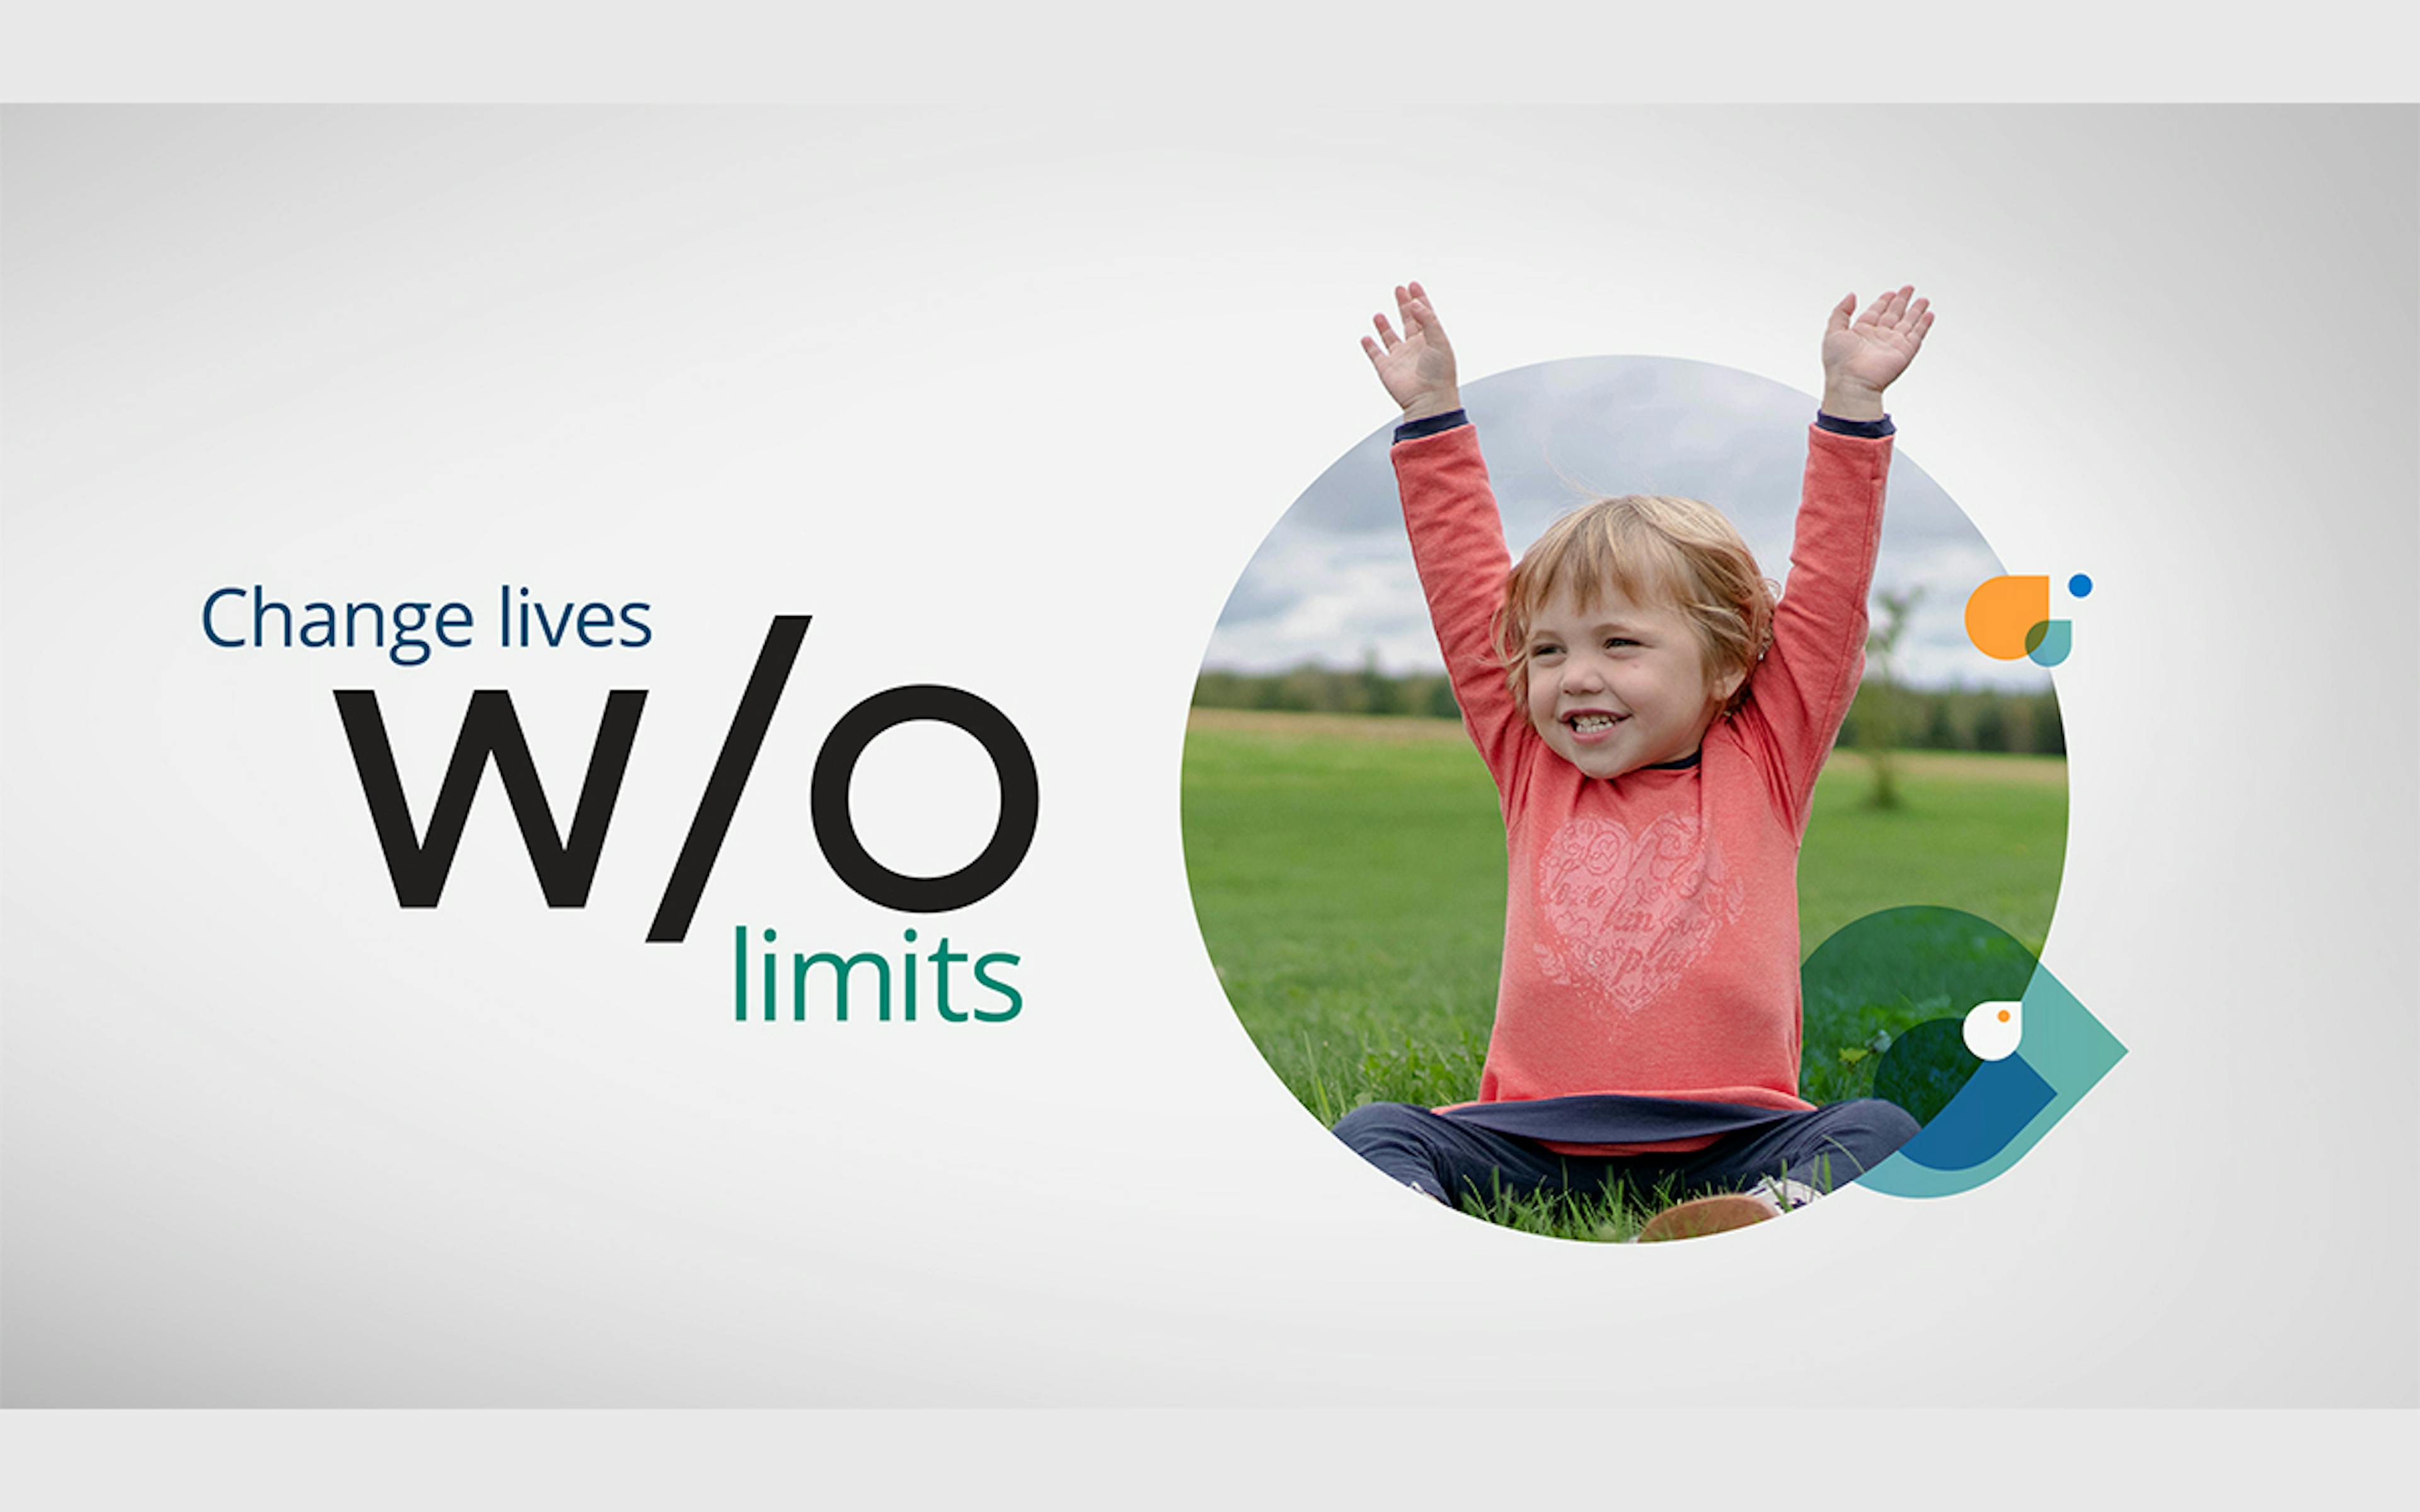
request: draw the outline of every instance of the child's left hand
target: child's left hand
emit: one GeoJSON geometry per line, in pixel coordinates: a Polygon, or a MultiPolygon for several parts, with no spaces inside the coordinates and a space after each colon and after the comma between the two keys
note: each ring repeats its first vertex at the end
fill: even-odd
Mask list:
{"type": "Polygon", "coordinates": [[[1825,378],[1824,411],[1845,419],[1876,419],[1882,416],[1881,393],[1912,363],[1933,321],[1927,299],[1914,298],[1913,285],[1881,296],[1852,321],[1856,303],[1853,293],[1833,308],[1821,350],[1825,378]]]}

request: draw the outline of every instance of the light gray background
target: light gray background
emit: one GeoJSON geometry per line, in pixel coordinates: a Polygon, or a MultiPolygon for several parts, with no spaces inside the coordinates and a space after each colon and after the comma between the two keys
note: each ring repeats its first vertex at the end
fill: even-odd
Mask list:
{"type": "MultiPolygon", "coordinates": [[[[2396,956],[2414,908],[2415,162],[2412,112],[1654,111],[1457,116],[1419,154],[1344,115],[1184,128],[1106,116],[10,112],[4,126],[6,808],[4,1388],[11,1404],[1439,1401],[1483,1378],[1497,1404],[2409,1404],[2415,1401],[2414,995],[2396,956]],[[1943,318],[1897,407],[1906,446],[2014,569],[2095,575],[2059,687],[2073,760],[2068,872],[2045,958],[2133,1054],[2009,1176],[1939,1204],[1849,1195],[1786,1225],[1661,1251],[1569,1245],[1491,1228],[1406,1196],[1324,1136],[1268,1074],[1219,997],[1187,902],[1174,790],[1187,688],[1227,591],[1279,512],[1385,410],[1353,340],[1392,281],[1416,273],[1446,299],[1471,373],[1601,351],[1683,355],[1810,388],[1823,310],[1843,291],[1916,281],[1943,318]],[[1010,1026],[730,1024],[729,924],[866,949],[897,929],[823,875],[804,815],[804,774],[830,718],[876,687],[930,679],[976,689],[1017,718],[1043,771],[1042,837],[1011,887],[949,924],[963,944],[1023,953],[1027,1015],[1010,1026]],[[377,686],[424,807],[469,687],[511,686],[548,773],[579,760],[608,687],[655,690],[591,907],[550,914],[490,791],[435,914],[394,909],[326,689],[377,686]],[[256,579],[302,596],[489,596],[496,582],[658,606],[645,652],[458,653],[403,671],[362,654],[214,652],[197,632],[203,594],[256,579]],[[769,613],[817,618],[690,945],[645,948],[645,920],[769,613]]],[[[858,803],[876,842],[944,857],[995,801],[964,742],[901,735],[858,803]]]]}

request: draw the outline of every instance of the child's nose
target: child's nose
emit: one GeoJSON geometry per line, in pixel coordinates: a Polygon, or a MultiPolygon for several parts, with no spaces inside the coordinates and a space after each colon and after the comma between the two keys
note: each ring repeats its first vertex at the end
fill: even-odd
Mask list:
{"type": "Polygon", "coordinates": [[[1563,687],[1573,691],[1600,691],[1604,686],[1600,671],[1591,657],[1576,656],[1567,662],[1564,668],[1563,687]]]}

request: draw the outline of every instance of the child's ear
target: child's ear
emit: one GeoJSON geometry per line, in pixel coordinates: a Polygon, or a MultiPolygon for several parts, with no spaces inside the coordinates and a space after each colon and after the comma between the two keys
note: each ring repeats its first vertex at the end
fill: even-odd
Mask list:
{"type": "Polygon", "coordinates": [[[1710,691],[1714,702],[1718,704],[1727,704],[1746,680],[1747,672],[1745,669],[1733,669],[1719,675],[1714,679],[1710,691]]]}

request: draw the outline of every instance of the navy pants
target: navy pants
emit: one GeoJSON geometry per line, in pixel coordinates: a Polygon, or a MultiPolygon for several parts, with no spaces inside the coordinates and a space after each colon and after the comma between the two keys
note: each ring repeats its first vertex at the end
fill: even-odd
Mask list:
{"type": "Polygon", "coordinates": [[[1662,1190],[1677,1197],[1745,1188],[1767,1176],[1801,1181],[1822,1192],[1849,1183],[1916,1135],[1919,1126],[1904,1110],[1885,1101],[1869,1099],[1791,1114],[1728,1134],[1701,1150],[1621,1157],[1567,1156],[1545,1149],[1538,1140],[1502,1134],[1407,1103],[1375,1103],[1355,1109],[1333,1131],[1347,1146],[1394,1179],[1450,1204],[1466,1192],[1484,1201],[1499,1194],[1528,1197],[1544,1195],[1601,1196],[1621,1184],[1631,1200],[1643,1203],[1662,1190]]]}

